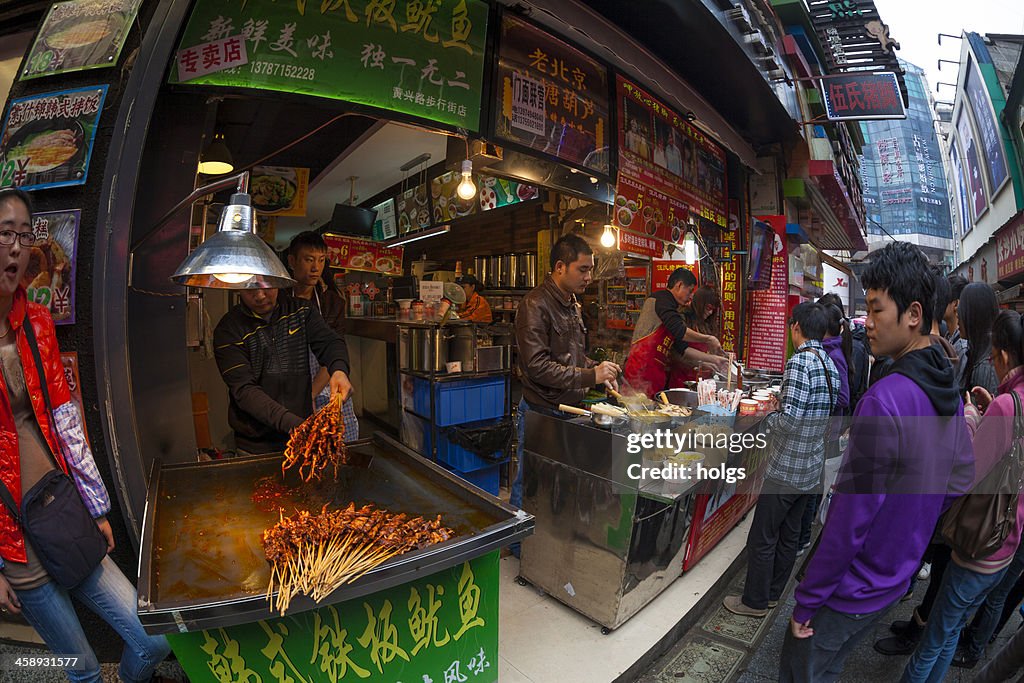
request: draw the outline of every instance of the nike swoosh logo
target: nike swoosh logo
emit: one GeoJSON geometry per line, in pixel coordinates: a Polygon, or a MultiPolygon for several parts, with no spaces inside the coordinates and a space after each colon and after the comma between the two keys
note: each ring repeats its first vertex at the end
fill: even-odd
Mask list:
{"type": "Polygon", "coordinates": [[[293,330],[289,330],[288,334],[291,335],[292,335],[298,332],[300,328],[297,328],[293,330]]]}

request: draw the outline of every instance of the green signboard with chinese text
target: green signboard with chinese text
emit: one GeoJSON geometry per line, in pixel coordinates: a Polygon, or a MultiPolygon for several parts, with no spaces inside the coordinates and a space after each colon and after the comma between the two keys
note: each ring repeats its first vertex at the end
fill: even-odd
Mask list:
{"type": "Polygon", "coordinates": [[[498,680],[498,620],[499,564],[496,551],[441,572],[369,596],[297,614],[245,625],[167,636],[176,655],[192,683],[269,683],[288,680],[297,683],[367,681],[418,683],[493,683],[498,680]]]}
{"type": "Polygon", "coordinates": [[[398,112],[473,131],[479,130],[488,8],[482,0],[289,0],[199,0],[190,18],[171,73],[171,82],[279,91],[331,98],[398,112]]]}

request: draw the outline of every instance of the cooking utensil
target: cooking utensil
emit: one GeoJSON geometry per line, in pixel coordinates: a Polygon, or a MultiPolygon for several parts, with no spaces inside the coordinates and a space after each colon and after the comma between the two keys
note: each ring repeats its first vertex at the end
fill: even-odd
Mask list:
{"type": "Polygon", "coordinates": [[[577,407],[561,404],[557,407],[560,411],[580,416],[589,417],[594,425],[600,427],[617,427],[625,424],[627,418],[623,415],[614,415],[600,412],[588,411],[577,407]]]}
{"type": "Polygon", "coordinates": [[[611,386],[606,384],[607,390],[628,412],[645,411],[653,410],[657,408],[657,404],[651,401],[644,396],[636,393],[626,396],[611,388],[611,386]]]}

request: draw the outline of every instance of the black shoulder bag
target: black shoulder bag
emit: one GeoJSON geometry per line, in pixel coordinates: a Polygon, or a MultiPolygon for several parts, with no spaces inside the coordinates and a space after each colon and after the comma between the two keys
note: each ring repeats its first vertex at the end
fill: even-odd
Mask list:
{"type": "MultiPolygon", "coordinates": [[[[68,591],[76,587],[95,570],[107,553],[107,542],[85,504],[74,482],[59,467],[49,472],[25,494],[19,511],[7,486],[0,479],[0,496],[16,522],[22,527],[25,536],[35,549],[42,565],[52,580],[68,591]]],[[[41,390],[57,444],[61,447],[42,363],[33,329],[26,314],[24,325],[39,377],[41,390]]]]}

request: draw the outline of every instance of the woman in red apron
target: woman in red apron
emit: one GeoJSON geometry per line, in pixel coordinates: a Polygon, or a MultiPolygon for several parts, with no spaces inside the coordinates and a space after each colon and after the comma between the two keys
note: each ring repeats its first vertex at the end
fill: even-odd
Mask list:
{"type": "MultiPolygon", "coordinates": [[[[688,327],[704,334],[718,337],[721,321],[720,322],[721,300],[719,294],[713,289],[703,286],[694,293],[691,303],[691,312],[685,315],[688,327]]],[[[678,388],[683,387],[685,382],[699,379],[700,367],[697,362],[690,362],[689,357],[685,360],[677,354],[673,354],[670,360],[670,368],[668,382],[669,388],[678,388]]],[[[689,348],[696,352],[709,353],[708,344],[700,342],[688,343],[689,348]]]]}

